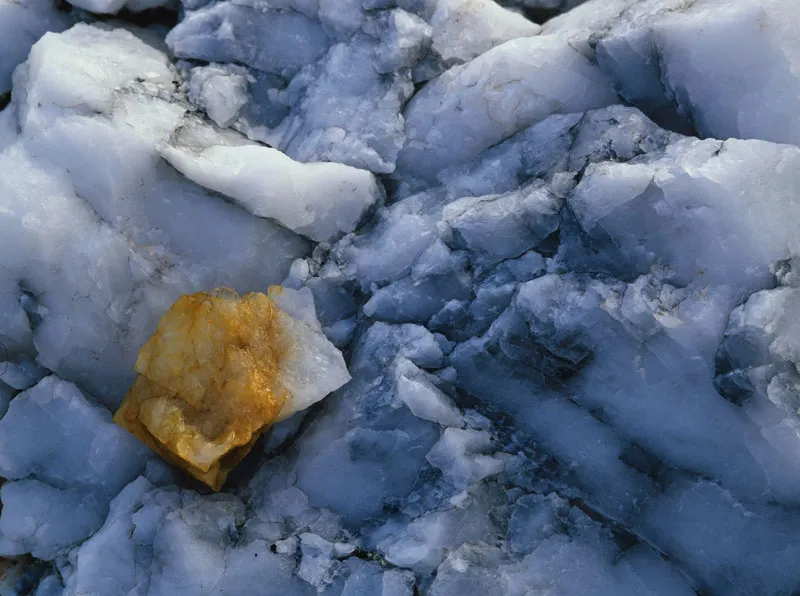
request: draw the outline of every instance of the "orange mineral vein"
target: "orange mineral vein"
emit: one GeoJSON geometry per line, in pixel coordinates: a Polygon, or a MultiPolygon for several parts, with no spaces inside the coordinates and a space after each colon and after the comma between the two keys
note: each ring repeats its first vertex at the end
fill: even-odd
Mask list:
{"type": "Polygon", "coordinates": [[[167,460],[182,468],[214,490],[220,489],[230,471],[244,458],[260,435],[272,424],[317,401],[350,380],[341,353],[326,339],[313,313],[313,302],[307,294],[272,286],[268,294],[253,293],[240,297],[232,290],[225,288],[181,296],[161,318],[156,332],[141,349],[135,367],[138,376],[113,419],[167,460]]]}

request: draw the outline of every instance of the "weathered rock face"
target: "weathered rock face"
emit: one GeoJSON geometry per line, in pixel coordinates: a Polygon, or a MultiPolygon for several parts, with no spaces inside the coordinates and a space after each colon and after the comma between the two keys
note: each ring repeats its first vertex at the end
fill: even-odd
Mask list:
{"type": "MultiPolygon", "coordinates": [[[[303,365],[309,360],[328,360],[337,375],[332,384],[342,384],[349,379],[341,354],[310,323],[297,321],[280,309],[270,297],[261,293],[251,293],[241,298],[232,290],[221,288],[210,293],[200,292],[180,297],[161,319],[156,333],[140,350],[136,364],[137,378],[113,419],[160,454],[215,490],[221,488],[231,469],[241,461],[261,434],[274,422],[284,418],[310,404],[299,395],[296,399],[291,389],[297,387],[297,377],[302,376],[305,383],[314,383],[314,377],[327,371],[330,366],[312,370],[303,365]],[[305,342],[309,334],[319,335],[317,342],[305,342]]],[[[313,391],[312,401],[324,398],[323,388],[313,391]]],[[[272,295],[283,294],[283,288],[272,288],[272,295]]]]}

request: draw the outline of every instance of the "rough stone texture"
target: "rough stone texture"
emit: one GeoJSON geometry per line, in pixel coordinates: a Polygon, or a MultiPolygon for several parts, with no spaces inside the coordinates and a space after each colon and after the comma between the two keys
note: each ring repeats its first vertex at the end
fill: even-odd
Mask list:
{"type": "Polygon", "coordinates": [[[520,17],[552,16],[540,1],[513,14],[486,0],[186,1],[176,27],[123,30],[120,21],[82,25],[40,38],[14,74],[11,102],[0,114],[0,472],[0,556],[33,554],[29,586],[38,595],[158,596],[279,593],[294,596],[461,596],[553,594],[794,594],[800,590],[800,447],[797,267],[800,175],[797,4],[789,0],[590,0],[537,26],[520,17]],[[227,285],[243,295],[278,283],[287,289],[275,304],[341,350],[352,379],[326,399],[272,426],[221,492],[210,495],[152,455],[109,420],[134,378],[136,354],[177,297],[227,285]]]}

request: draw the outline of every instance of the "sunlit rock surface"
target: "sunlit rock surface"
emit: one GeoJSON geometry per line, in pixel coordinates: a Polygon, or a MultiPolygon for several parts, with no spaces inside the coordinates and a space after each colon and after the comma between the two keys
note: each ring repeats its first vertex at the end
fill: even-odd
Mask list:
{"type": "MultiPolygon", "coordinates": [[[[223,288],[210,293],[199,293],[181,297],[161,318],[156,333],[140,350],[136,364],[137,378],[113,419],[168,460],[176,462],[193,476],[217,491],[221,487],[231,470],[244,458],[260,435],[274,422],[282,420],[318,401],[348,381],[349,377],[341,353],[324,337],[315,317],[313,304],[292,304],[292,310],[303,314],[304,320],[295,319],[283,311],[273,299],[263,293],[251,293],[240,298],[235,292],[223,288]]],[[[275,286],[270,293],[283,303],[309,302],[310,296],[275,286]]]]}
{"type": "MultiPolygon", "coordinates": [[[[519,0],[500,8],[489,0],[185,1],[179,13],[156,13],[111,21],[78,24],[62,33],[20,35],[0,36],[2,56],[17,56],[10,105],[0,111],[0,477],[0,557],[24,557],[31,571],[15,594],[155,596],[281,593],[290,596],[528,596],[532,594],[789,595],[800,592],[800,350],[797,342],[800,161],[797,4],[789,0],[519,0]],[[136,378],[136,356],[177,298],[226,286],[245,296],[277,283],[287,289],[268,298],[310,338],[340,350],[352,379],[316,405],[315,400],[341,383],[315,359],[306,360],[308,392],[297,413],[271,425],[220,491],[212,494],[167,464],[110,420],[136,378]]],[[[183,383],[189,356],[167,374],[183,383]]],[[[95,18],[77,9],[58,13],[79,21],[95,18]]]]}
{"type": "Polygon", "coordinates": [[[369,209],[383,200],[383,192],[371,172],[333,163],[298,163],[277,150],[247,142],[238,135],[220,135],[205,125],[186,124],[174,137],[170,143],[161,147],[161,155],[183,175],[202,186],[226,195],[257,216],[274,220],[294,231],[317,241],[331,241],[354,229],[369,209]]]}

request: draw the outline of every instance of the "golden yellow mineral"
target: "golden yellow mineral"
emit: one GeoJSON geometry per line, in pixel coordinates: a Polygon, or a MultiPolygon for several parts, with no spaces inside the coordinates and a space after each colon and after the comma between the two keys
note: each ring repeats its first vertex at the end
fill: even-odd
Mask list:
{"type": "Polygon", "coordinates": [[[243,459],[260,435],[273,423],[317,401],[349,379],[341,354],[323,335],[315,318],[299,320],[286,313],[277,303],[304,299],[300,293],[273,287],[268,295],[253,293],[241,297],[227,288],[182,296],[161,318],[156,332],[141,349],[135,367],[138,376],[113,419],[162,456],[215,490],[220,489],[231,469],[243,459]]]}

